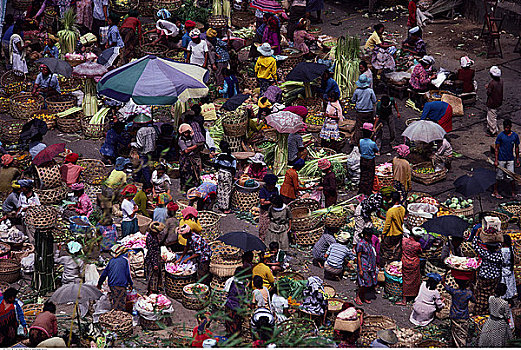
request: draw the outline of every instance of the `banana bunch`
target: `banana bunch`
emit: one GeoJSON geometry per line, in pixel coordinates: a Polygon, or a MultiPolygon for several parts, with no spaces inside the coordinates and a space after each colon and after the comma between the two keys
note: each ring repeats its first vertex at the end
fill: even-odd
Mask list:
{"type": "Polygon", "coordinates": [[[422,111],[416,107],[416,104],[410,99],[408,99],[405,104],[408,107],[416,111],[421,113],[422,111]]]}
{"type": "Polygon", "coordinates": [[[73,9],[69,8],[64,14],[63,18],[60,20],[62,25],[64,29],[61,30],[57,33],[59,40],[60,51],[62,56],[68,53],[73,53],[75,50],[77,42],[79,38],[79,31],[76,25],[76,16],[73,9]]]}

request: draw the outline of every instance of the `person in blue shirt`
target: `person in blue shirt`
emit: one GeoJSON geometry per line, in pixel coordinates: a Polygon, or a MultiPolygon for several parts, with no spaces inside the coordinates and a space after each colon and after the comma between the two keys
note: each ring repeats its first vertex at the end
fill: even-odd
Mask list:
{"type": "Polygon", "coordinates": [[[7,288],[0,297],[0,346],[5,347],[9,347],[16,343],[18,324],[19,323],[23,326],[25,335],[28,334],[27,324],[25,320],[23,311],[21,307],[22,303],[16,298],[18,291],[13,288],[7,288]]]}
{"type": "Polygon", "coordinates": [[[187,58],[188,52],[188,46],[191,41],[191,38],[189,34],[191,30],[195,28],[196,24],[195,22],[191,20],[187,20],[184,25],[185,33],[182,37],[181,45],[183,49],[185,52],[185,59],[187,58]]]}
{"type": "Polygon", "coordinates": [[[323,99],[327,101],[328,100],[328,96],[330,91],[334,91],[339,95],[337,96],[341,96],[339,87],[337,83],[333,78],[332,76],[332,72],[328,70],[327,70],[323,73],[322,77],[322,81],[320,91],[322,94],[323,99]]]}
{"type": "Polygon", "coordinates": [[[439,124],[447,133],[452,131],[452,107],[447,102],[439,101],[434,101],[425,103],[421,116],[421,120],[429,120],[439,124]]]}
{"type": "Polygon", "coordinates": [[[40,67],[40,73],[38,74],[33,87],[32,92],[33,95],[40,94],[46,98],[52,96],[59,95],[61,92],[57,75],[52,73],[46,65],[42,64],[40,67]]]}
{"type": "MultiPolygon", "coordinates": [[[[512,131],[512,121],[506,118],[503,123],[504,130],[497,137],[495,143],[495,167],[501,166],[514,173],[514,158],[516,167],[520,167],[519,148],[520,141],[518,135],[512,131]]],[[[496,182],[494,186],[494,191],[492,196],[498,199],[504,199],[498,192],[498,182],[504,179],[505,173],[498,168],[496,175],[496,182]]],[[[515,181],[509,177],[507,178],[511,180],[511,189],[512,197],[517,198],[515,186],[515,181]]]]}
{"type": "Polygon", "coordinates": [[[455,279],[458,288],[454,288],[448,285],[444,278],[443,284],[448,293],[451,295],[452,299],[449,316],[451,321],[451,334],[454,342],[454,346],[458,348],[466,347],[469,324],[468,323],[470,317],[469,312],[469,301],[475,302],[474,296],[471,290],[468,289],[468,280],[455,279]]]}
{"type": "Polygon", "coordinates": [[[98,281],[97,288],[101,289],[104,282],[108,277],[108,285],[111,291],[110,296],[112,307],[115,310],[124,311],[126,302],[127,292],[127,286],[133,287],[133,282],[130,273],[130,266],[125,254],[127,252],[127,248],[120,244],[116,244],[111,249],[111,253],[113,257],[108,263],[101,275],[98,281]]]}
{"type": "Polygon", "coordinates": [[[117,26],[120,20],[119,16],[116,15],[112,13],[109,15],[108,24],[109,28],[108,32],[107,37],[108,38],[106,48],[108,48],[116,46],[120,48],[124,48],[124,42],[120,34],[119,30],[117,26]]]}
{"type": "Polygon", "coordinates": [[[59,49],[53,44],[55,44],[53,40],[49,38],[45,40],[46,46],[44,47],[43,54],[44,57],[48,57],[59,58],[59,49]]]}
{"type": "Polygon", "coordinates": [[[223,88],[219,90],[219,93],[223,94],[223,98],[230,98],[238,94],[239,92],[239,83],[235,75],[231,73],[231,72],[228,68],[224,68],[223,71],[224,80],[223,83],[223,88]]]}
{"type": "Polygon", "coordinates": [[[369,123],[364,123],[362,129],[362,138],[359,142],[360,160],[360,181],[358,193],[364,194],[368,196],[372,194],[375,171],[375,156],[378,154],[379,150],[375,142],[371,138],[373,131],[373,124],[369,123]]]}

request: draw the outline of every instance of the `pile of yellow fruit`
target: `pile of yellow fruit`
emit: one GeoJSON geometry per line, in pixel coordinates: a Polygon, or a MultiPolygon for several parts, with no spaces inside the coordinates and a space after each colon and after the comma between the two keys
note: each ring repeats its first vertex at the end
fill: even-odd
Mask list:
{"type": "Polygon", "coordinates": [[[93,186],[94,185],[98,185],[102,184],[103,180],[104,182],[105,177],[103,176],[99,176],[95,177],[92,181],[93,186]]]}
{"type": "Polygon", "coordinates": [[[39,119],[40,119],[46,122],[50,121],[54,121],[56,119],[56,115],[55,114],[37,113],[38,114],[34,114],[34,118],[39,119]]]}
{"type": "Polygon", "coordinates": [[[507,233],[511,238],[512,242],[516,241],[521,239],[521,232],[507,232],[507,233]]]}
{"type": "Polygon", "coordinates": [[[435,169],[431,167],[427,168],[422,168],[413,170],[417,173],[426,174],[431,174],[435,173],[435,169]]]}
{"type": "Polygon", "coordinates": [[[449,211],[445,209],[442,208],[444,207],[441,207],[437,214],[438,218],[439,217],[447,215],[451,215],[450,211],[449,211]]]}

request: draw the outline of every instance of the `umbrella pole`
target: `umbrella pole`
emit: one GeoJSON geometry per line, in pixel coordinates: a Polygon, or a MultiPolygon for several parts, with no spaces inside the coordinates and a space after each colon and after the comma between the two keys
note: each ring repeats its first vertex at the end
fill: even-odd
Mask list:
{"type": "Polygon", "coordinates": [[[69,335],[68,346],[70,347],[72,339],[73,325],[75,318],[77,318],[79,332],[81,338],[81,328],[78,309],[79,300],[81,295],[81,289],[83,282],[80,281],[78,289],[77,297],[75,302],[75,306],[73,310],[73,315],[71,319],[71,322],[69,335]]]}
{"type": "Polygon", "coordinates": [[[479,195],[478,198],[479,198],[480,206],[480,213],[484,212],[483,211],[482,204],[481,195],[479,195]]]}

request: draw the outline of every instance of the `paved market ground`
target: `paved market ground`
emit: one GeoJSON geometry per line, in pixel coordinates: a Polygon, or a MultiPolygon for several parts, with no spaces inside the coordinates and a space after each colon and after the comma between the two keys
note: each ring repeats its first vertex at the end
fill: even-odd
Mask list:
{"type": "MultiPolygon", "coordinates": [[[[459,58],[464,55],[468,55],[475,60],[476,78],[478,82],[478,100],[475,106],[465,109],[465,116],[453,118],[454,131],[449,134],[455,152],[462,154],[461,158],[455,159],[446,181],[429,186],[413,183],[413,191],[428,192],[443,200],[453,194],[453,181],[473,168],[480,167],[490,168],[485,161],[487,156],[491,157],[490,148],[495,139],[485,136],[485,91],[484,86],[489,80],[488,68],[494,64],[502,68],[505,94],[504,103],[499,112],[500,118],[510,118],[514,123],[513,131],[521,132],[521,98],[519,93],[521,73],[521,55],[512,53],[516,40],[512,35],[504,33],[502,37],[504,58],[486,59],[484,44],[478,37],[482,24],[470,22],[463,18],[438,20],[426,27],[424,36],[429,54],[435,57],[437,66],[455,71],[459,66],[459,58]]],[[[378,22],[384,22],[387,32],[402,35],[397,40],[401,41],[406,32],[406,10],[381,12],[374,16],[366,17],[363,11],[342,2],[327,2],[322,33],[337,36],[347,34],[360,36],[363,43],[370,33],[372,25],[378,22]],[[342,20],[342,26],[334,26],[330,23],[342,20]]],[[[48,145],[58,141],[67,142],[67,147],[89,158],[99,158],[100,141],[83,140],[80,136],[66,135],[54,131],[45,136],[45,141],[48,145]]],[[[371,314],[383,314],[394,318],[399,326],[412,327],[408,320],[411,307],[398,307],[383,298],[380,292],[371,305],[364,305],[364,309],[371,314]]],[[[293,250],[289,253],[293,257],[292,266],[305,275],[323,275],[322,271],[310,265],[311,260],[309,250],[293,250]]],[[[257,227],[238,219],[232,214],[220,221],[223,232],[242,229],[257,235],[257,227]]],[[[356,284],[348,279],[338,282],[327,282],[335,287],[339,294],[352,301],[355,294],[356,284]]],[[[398,100],[402,117],[397,123],[398,135],[404,130],[406,119],[419,116],[416,112],[404,106],[405,100],[398,100]]],[[[186,310],[174,300],[176,312],[175,321],[185,321],[193,327],[195,323],[194,312],[186,310]]],[[[483,195],[483,206],[485,210],[494,209],[500,202],[491,198],[490,192],[483,195]]],[[[383,153],[376,161],[380,163],[391,160],[394,155],[383,153]]],[[[58,311],[68,313],[71,307],[58,311]]],[[[139,284],[141,292],[145,290],[144,285],[139,284]]],[[[345,196],[352,196],[355,192],[348,192],[345,196]]],[[[173,187],[178,190],[178,181],[173,187]]]]}

